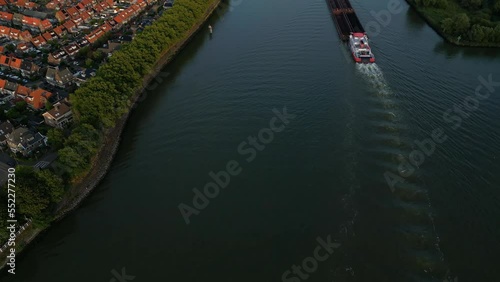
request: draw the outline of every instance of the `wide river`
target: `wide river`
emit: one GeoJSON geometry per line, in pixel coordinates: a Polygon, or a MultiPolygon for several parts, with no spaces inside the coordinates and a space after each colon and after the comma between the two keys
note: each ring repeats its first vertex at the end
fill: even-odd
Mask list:
{"type": "Polygon", "coordinates": [[[134,111],[124,133],[119,151],[108,175],[79,209],[48,230],[19,259],[15,274],[2,277],[4,282],[173,281],[185,282],[358,281],[440,281],[500,281],[500,83],[500,52],[496,50],[461,48],[448,45],[401,0],[399,10],[392,12],[390,20],[377,25],[373,14],[387,10],[388,1],[356,0],[352,3],[361,21],[372,35],[371,42],[378,64],[370,66],[354,64],[345,44],[340,41],[325,0],[237,0],[210,18],[215,33],[210,37],[206,26],[164,71],[163,76],[134,111]],[[224,170],[236,161],[240,169],[209,203],[185,222],[177,206],[182,203],[193,207],[193,188],[202,189],[211,179],[209,173],[224,170]],[[261,130],[267,144],[250,149],[248,137],[258,135],[261,130]],[[285,108],[289,116],[287,124],[274,117],[285,108]],[[271,120],[280,131],[268,137],[271,120]],[[323,249],[328,240],[337,242],[336,247],[323,249]],[[322,259],[313,259],[316,252],[322,259]]]}

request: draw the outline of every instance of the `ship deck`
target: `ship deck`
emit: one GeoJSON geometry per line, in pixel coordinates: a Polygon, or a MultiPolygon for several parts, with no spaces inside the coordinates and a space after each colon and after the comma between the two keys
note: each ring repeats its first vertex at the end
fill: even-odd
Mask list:
{"type": "Polygon", "coordinates": [[[333,18],[335,22],[340,38],[345,41],[348,40],[349,36],[352,32],[359,32],[364,33],[364,29],[361,24],[349,0],[327,0],[332,13],[333,18]]]}

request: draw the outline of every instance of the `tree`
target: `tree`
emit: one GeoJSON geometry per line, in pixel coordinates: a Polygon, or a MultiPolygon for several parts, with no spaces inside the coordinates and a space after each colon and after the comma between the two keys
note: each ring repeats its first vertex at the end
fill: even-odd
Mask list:
{"type": "Polygon", "coordinates": [[[500,14],[500,0],[496,0],[493,6],[493,11],[498,14],[500,14]]]}
{"type": "Polygon", "coordinates": [[[483,3],[483,0],[462,0],[462,6],[464,6],[466,8],[477,9],[481,7],[483,3]]]}
{"type": "Polygon", "coordinates": [[[16,46],[13,44],[9,44],[5,46],[5,48],[7,51],[14,52],[16,50],[16,46]]]}
{"type": "Polygon", "coordinates": [[[482,26],[475,24],[477,25],[473,25],[469,34],[469,37],[471,41],[480,42],[484,42],[485,40],[485,33],[482,26]]]}
{"type": "Polygon", "coordinates": [[[470,26],[470,22],[469,17],[464,13],[460,13],[462,14],[457,14],[457,15],[453,17],[454,27],[454,31],[453,31],[455,35],[462,35],[466,33],[469,30],[470,26]]]}
{"type": "Polygon", "coordinates": [[[17,189],[18,210],[21,214],[33,219],[45,219],[50,213],[50,208],[56,203],[61,200],[64,190],[62,179],[48,170],[36,171],[31,167],[20,166],[16,171],[17,189]]]}
{"type": "Polygon", "coordinates": [[[58,149],[62,148],[64,145],[65,138],[64,137],[63,131],[60,129],[54,128],[50,128],[47,133],[48,141],[51,147],[58,149]]]}
{"type": "Polygon", "coordinates": [[[24,112],[27,108],[27,102],[25,101],[20,101],[15,104],[15,109],[20,112],[24,112]]]}
{"type": "Polygon", "coordinates": [[[49,101],[47,100],[45,104],[45,108],[48,112],[49,111],[53,108],[53,104],[49,101]]]}

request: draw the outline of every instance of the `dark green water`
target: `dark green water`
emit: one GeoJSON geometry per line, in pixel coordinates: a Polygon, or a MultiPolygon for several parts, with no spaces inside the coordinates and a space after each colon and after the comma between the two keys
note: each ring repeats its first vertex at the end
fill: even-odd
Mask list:
{"type": "MultiPolygon", "coordinates": [[[[307,281],[442,281],[449,275],[452,281],[500,281],[499,259],[500,245],[500,87],[471,111],[458,128],[443,119],[444,112],[474,95],[480,75],[500,82],[499,51],[448,46],[403,2],[401,9],[371,42],[377,61],[376,67],[359,67],[352,62],[346,47],[340,42],[325,1],[243,0],[213,16],[214,36],[202,31],[166,70],[170,74],[135,110],[125,131],[119,152],[107,177],[79,209],[49,230],[20,259],[15,276],[4,276],[1,281],[72,282],[95,281],[116,281],[111,271],[126,267],[126,273],[135,276],[134,281],[229,281],[282,281],[282,274],[313,254],[319,237],[325,239],[329,236],[341,245],[307,277],[307,281]],[[202,188],[210,179],[208,172],[222,170],[230,160],[237,160],[242,170],[215,199],[186,225],[178,209],[180,203],[191,204],[194,187],[202,188]],[[414,141],[428,139],[436,128],[442,128],[448,138],[392,193],[384,178],[386,170],[398,174],[398,166],[417,146],[414,141]],[[274,114],[272,110],[284,107],[295,116],[250,163],[237,150],[239,144],[268,126],[274,114]]],[[[352,3],[365,26],[374,19],[370,12],[386,9],[388,2],[356,0],[352,3]]]]}

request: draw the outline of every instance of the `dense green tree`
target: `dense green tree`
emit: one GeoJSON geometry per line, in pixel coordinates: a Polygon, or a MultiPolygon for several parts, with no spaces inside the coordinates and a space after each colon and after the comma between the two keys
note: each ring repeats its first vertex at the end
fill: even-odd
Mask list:
{"type": "Polygon", "coordinates": [[[48,130],[47,135],[48,141],[50,146],[55,149],[59,149],[63,147],[64,145],[65,140],[63,131],[60,129],[56,128],[52,128],[48,130]]]}
{"type": "Polygon", "coordinates": [[[20,166],[16,170],[16,193],[19,213],[30,218],[39,219],[45,219],[49,214],[53,205],[61,200],[64,190],[63,182],[59,177],[53,174],[49,170],[36,171],[31,167],[20,166]]]}

